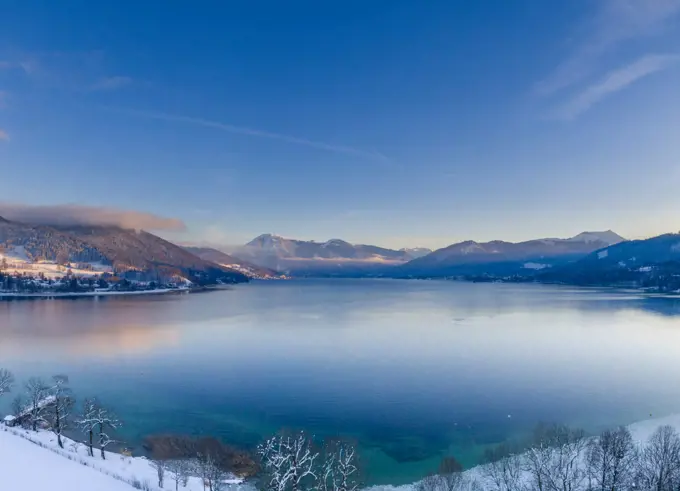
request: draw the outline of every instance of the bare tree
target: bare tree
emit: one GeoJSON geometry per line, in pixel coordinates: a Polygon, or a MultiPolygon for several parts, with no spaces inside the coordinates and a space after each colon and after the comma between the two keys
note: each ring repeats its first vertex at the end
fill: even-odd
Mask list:
{"type": "Polygon", "coordinates": [[[265,483],[266,489],[272,491],[299,491],[304,488],[308,481],[317,481],[317,475],[315,468],[315,462],[319,455],[318,452],[313,451],[311,441],[301,432],[296,436],[276,436],[269,439],[258,447],[258,452],[262,459],[263,468],[266,474],[265,483]]]}
{"type": "Polygon", "coordinates": [[[181,482],[185,488],[186,487],[189,475],[191,471],[191,461],[184,459],[179,459],[177,460],[170,460],[166,462],[166,468],[172,475],[173,480],[175,483],[175,487],[176,491],[178,491],[181,482]]]}
{"type": "Polygon", "coordinates": [[[109,431],[118,429],[122,424],[113,414],[96,400],[91,399],[85,401],[83,417],[77,421],[78,426],[89,435],[90,453],[92,457],[92,436],[96,430],[98,437],[98,443],[100,450],[102,459],[105,459],[105,448],[109,445],[116,442],[109,436],[109,431]]]}
{"type": "Polygon", "coordinates": [[[13,387],[15,379],[11,371],[0,367],[0,396],[6,393],[11,392],[11,388],[13,387]]]}
{"type": "Polygon", "coordinates": [[[416,485],[416,491],[476,491],[480,489],[479,483],[473,479],[470,478],[461,472],[454,472],[449,474],[433,474],[426,477],[416,485]]]}
{"type": "Polygon", "coordinates": [[[11,409],[12,413],[15,417],[20,417],[26,409],[26,404],[24,399],[22,395],[18,394],[12,401],[11,405],[11,409]]]}
{"type": "Polygon", "coordinates": [[[358,460],[355,446],[348,442],[344,441],[337,441],[326,444],[325,459],[320,472],[317,473],[318,487],[324,491],[355,491],[360,487],[358,460]]]}
{"type": "Polygon", "coordinates": [[[83,401],[82,408],[79,418],[78,418],[75,423],[85,435],[87,439],[86,443],[88,447],[88,454],[92,457],[94,456],[93,449],[93,440],[96,424],[95,416],[97,409],[97,399],[89,398],[83,401]]]}
{"type": "Polygon", "coordinates": [[[590,489],[596,491],[621,491],[629,489],[634,485],[635,475],[637,467],[638,452],[628,428],[620,427],[614,430],[606,430],[597,438],[592,440],[588,446],[586,463],[590,482],[590,489]]]}
{"type": "Polygon", "coordinates": [[[517,450],[514,446],[504,443],[491,450],[485,451],[485,464],[479,468],[489,487],[497,491],[523,491],[525,487],[522,477],[524,471],[522,458],[517,454],[517,450]]]}
{"type": "Polygon", "coordinates": [[[661,426],[655,432],[642,452],[639,469],[639,479],[642,487],[651,491],[672,491],[680,488],[680,438],[674,428],[670,426],[661,426]]]}
{"type": "Polygon", "coordinates": [[[156,470],[157,474],[158,481],[158,485],[161,490],[164,486],[164,481],[166,466],[166,462],[161,460],[153,459],[151,462],[152,467],[156,470]]]}
{"type": "Polygon", "coordinates": [[[209,491],[221,491],[224,487],[224,481],[226,478],[226,474],[219,464],[219,462],[209,453],[207,454],[199,454],[197,461],[197,470],[203,481],[204,487],[205,489],[206,483],[209,491]]]}
{"type": "Polygon", "coordinates": [[[40,378],[32,377],[26,382],[25,386],[29,403],[28,407],[30,414],[32,430],[37,431],[38,423],[45,423],[46,421],[44,416],[48,405],[49,386],[40,378]]]}
{"type": "Polygon", "coordinates": [[[62,432],[66,429],[69,417],[74,404],[74,399],[68,386],[68,377],[65,375],[56,375],[52,378],[54,384],[51,389],[51,394],[54,398],[52,421],[52,426],[53,430],[57,436],[58,445],[63,449],[62,432]]]}
{"type": "Polygon", "coordinates": [[[552,454],[553,450],[550,436],[547,426],[540,425],[535,429],[532,444],[525,454],[525,469],[530,475],[529,487],[531,491],[548,491],[547,478],[552,460],[552,454]]]}
{"type": "Polygon", "coordinates": [[[583,463],[588,443],[582,430],[576,430],[563,426],[553,426],[549,433],[552,445],[552,456],[548,468],[549,472],[545,475],[548,491],[580,491],[585,488],[586,474],[583,463]]]}

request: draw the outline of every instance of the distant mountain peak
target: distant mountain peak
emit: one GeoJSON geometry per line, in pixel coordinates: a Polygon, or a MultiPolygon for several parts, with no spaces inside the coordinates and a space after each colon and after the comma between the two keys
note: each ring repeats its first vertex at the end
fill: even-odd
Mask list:
{"type": "Polygon", "coordinates": [[[331,239],[322,244],[322,247],[335,246],[352,246],[352,244],[351,244],[346,241],[339,239],[331,239]]]}
{"type": "Polygon", "coordinates": [[[259,235],[245,245],[252,246],[261,246],[264,244],[268,244],[280,242],[286,240],[282,237],[274,234],[269,233],[259,235]]]}
{"type": "Polygon", "coordinates": [[[584,242],[588,243],[593,242],[602,242],[608,245],[612,245],[627,240],[611,230],[607,230],[605,231],[585,231],[567,240],[575,242],[584,242]]]}

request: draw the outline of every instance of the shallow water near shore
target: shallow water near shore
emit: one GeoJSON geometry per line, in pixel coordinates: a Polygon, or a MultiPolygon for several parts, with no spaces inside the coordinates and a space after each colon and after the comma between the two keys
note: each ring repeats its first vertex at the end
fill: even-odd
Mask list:
{"type": "MultiPolygon", "coordinates": [[[[298,280],[281,282],[256,282],[223,291],[186,295],[40,300],[0,302],[0,366],[12,369],[19,378],[67,373],[77,396],[96,395],[114,407],[126,423],[121,437],[139,453],[144,435],[163,433],[215,435],[234,445],[252,448],[263,438],[283,427],[304,429],[320,437],[343,435],[357,440],[369,484],[411,482],[434,469],[443,455],[454,455],[467,466],[474,465],[487,445],[526,435],[538,421],[556,421],[596,430],[606,425],[623,424],[680,411],[680,397],[675,386],[680,367],[680,299],[648,297],[639,294],[534,285],[479,284],[435,281],[357,280],[298,280]]],[[[0,402],[7,409],[11,397],[0,402]]]]}

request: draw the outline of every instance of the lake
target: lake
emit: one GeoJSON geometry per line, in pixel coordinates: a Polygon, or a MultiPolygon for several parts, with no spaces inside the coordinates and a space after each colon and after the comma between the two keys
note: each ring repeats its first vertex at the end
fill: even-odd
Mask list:
{"type": "MultiPolygon", "coordinates": [[[[481,284],[438,281],[360,280],[298,280],[253,283],[210,293],[142,297],[0,302],[0,367],[8,367],[20,378],[67,373],[78,397],[96,395],[113,407],[127,424],[120,436],[138,450],[144,435],[162,433],[210,434],[236,445],[250,448],[281,428],[302,428],[320,437],[343,435],[357,440],[368,482],[398,484],[412,481],[433,470],[444,455],[454,455],[467,466],[475,465],[486,446],[527,435],[538,421],[561,422],[593,430],[680,411],[680,299],[655,298],[629,293],[533,285],[481,284]]],[[[11,396],[0,402],[7,410],[11,396]]]]}

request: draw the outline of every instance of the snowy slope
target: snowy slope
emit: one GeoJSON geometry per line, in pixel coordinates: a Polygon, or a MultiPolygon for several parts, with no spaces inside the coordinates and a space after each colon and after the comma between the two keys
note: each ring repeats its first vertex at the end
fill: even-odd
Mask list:
{"type": "Polygon", "coordinates": [[[0,461],[2,469],[0,478],[2,489],[17,491],[89,491],[93,490],[104,491],[129,491],[133,488],[128,484],[112,478],[92,468],[84,466],[73,460],[68,460],[37,445],[0,429],[0,461]]]}
{"type": "MultiPolygon", "coordinates": [[[[138,486],[151,491],[158,491],[156,471],[145,457],[132,457],[106,452],[106,461],[99,458],[99,450],[95,450],[95,457],[89,457],[85,445],[75,445],[72,440],[64,439],[64,449],[59,449],[54,433],[46,431],[33,432],[18,428],[8,428],[0,425],[0,490],[5,491],[130,491],[138,486]]],[[[252,486],[240,484],[239,478],[225,482],[229,491],[253,491],[252,486]]],[[[203,483],[198,477],[191,477],[186,487],[180,488],[186,491],[203,491],[203,483]]],[[[170,473],[166,473],[164,489],[174,489],[174,483],[170,473]]]]}
{"type": "MultiPolygon", "coordinates": [[[[641,421],[627,426],[635,443],[639,446],[643,446],[647,443],[652,435],[659,427],[667,425],[674,427],[676,431],[680,432],[680,414],[675,414],[669,416],[641,421]]],[[[482,489],[491,489],[495,487],[492,483],[488,483],[483,471],[483,466],[479,465],[464,472],[464,475],[470,479],[482,485],[482,489]]],[[[414,483],[400,486],[381,485],[369,487],[368,490],[373,491],[418,491],[418,483],[414,483]]],[[[521,479],[527,486],[530,481],[531,477],[526,470],[523,470],[521,479]]]]}

